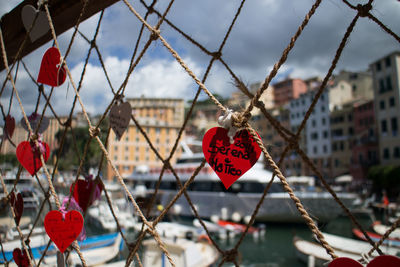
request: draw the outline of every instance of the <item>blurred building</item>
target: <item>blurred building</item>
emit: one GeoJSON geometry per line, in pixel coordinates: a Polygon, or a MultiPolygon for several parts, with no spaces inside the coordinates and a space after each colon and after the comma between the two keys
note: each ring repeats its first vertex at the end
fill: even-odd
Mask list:
{"type": "Polygon", "coordinates": [[[354,133],[353,138],[352,157],[350,169],[350,172],[356,181],[361,183],[363,179],[366,179],[368,168],[379,163],[379,153],[377,125],[375,119],[374,104],[373,100],[365,101],[367,100],[361,100],[354,103],[353,110],[354,133]]]}
{"type": "Polygon", "coordinates": [[[376,118],[378,126],[379,146],[379,158],[382,165],[400,165],[400,142],[399,133],[400,111],[400,51],[396,51],[374,62],[370,65],[373,75],[374,102],[376,118]]]}
{"type": "Polygon", "coordinates": [[[274,93],[274,102],[276,106],[280,106],[285,104],[289,102],[289,101],[293,99],[297,99],[302,93],[306,93],[308,89],[307,85],[303,80],[299,79],[287,79],[285,80],[277,83],[273,85],[274,89],[273,91],[274,93]]]}
{"type": "MultiPolygon", "coordinates": [[[[162,98],[146,98],[142,97],[129,99],[125,100],[130,103],[132,108],[132,114],[146,133],[150,141],[158,152],[164,159],[168,157],[171,150],[178,136],[179,130],[182,126],[184,121],[184,103],[183,99],[162,98]]],[[[130,175],[138,167],[146,166],[150,168],[161,167],[163,164],[152,150],[141,132],[131,120],[130,124],[120,140],[117,139],[113,131],[111,131],[108,142],[108,151],[114,163],[122,176],[130,175]]],[[[109,164],[107,174],[108,179],[112,179],[115,175],[109,164]]],[[[170,164],[174,164],[176,158],[182,149],[178,148],[170,164]]]]}

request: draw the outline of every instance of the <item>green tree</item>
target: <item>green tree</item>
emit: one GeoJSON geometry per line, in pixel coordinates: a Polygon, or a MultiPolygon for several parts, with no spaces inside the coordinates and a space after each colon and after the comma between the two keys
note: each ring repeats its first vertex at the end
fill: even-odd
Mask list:
{"type": "MultiPolygon", "coordinates": [[[[62,149],[59,160],[58,169],[61,171],[70,171],[77,170],[79,166],[81,158],[85,149],[87,143],[90,138],[89,129],[88,127],[76,127],[78,128],[68,129],[68,130],[64,139],[64,143],[62,149]]],[[[102,151],[97,141],[93,138],[90,143],[87,152],[83,165],[83,171],[86,172],[91,168],[98,168],[102,155],[102,151]]],[[[99,136],[104,145],[106,139],[107,127],[107,123],[105,122],[101,124],[99,136]]],[[[59,144],[60,144],[63,138],[64,130],[60,130],[60,131],[56,133],[56,138],[59,144]]],[[[58,155],[59,149],[53,150],[53,155],[58,155]]]]}

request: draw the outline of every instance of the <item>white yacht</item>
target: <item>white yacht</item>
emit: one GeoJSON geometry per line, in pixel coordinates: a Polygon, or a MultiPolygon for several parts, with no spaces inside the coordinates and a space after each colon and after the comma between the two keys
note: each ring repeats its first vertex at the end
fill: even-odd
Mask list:
{"type": "MultiPolygon", "coordinates": [[[[192,201],[195,205],[200,216],[204,218],[218,217],[227,220],[239,221],[250,217],[256,206],[266,186],[272,177],[272,172],[265,170],[260,159],[255,165],[235,182],[230,188],[226,190],[219,178],[208,164],[201,170],[187,190],[192,201]]],[[[304,222],[294,203],[284,189],[276,176],[271,187],[256,217],[257,221],[270,222],[304,222]]],[[[295,194],[312,217],[319,222],[326,222],[335,218],[343,211],[333,198],[329,192],[318,192],[309,188],[305,190],[295,186],[295,194]]],[[[183,184],[188,180],[204,158],[203,153],[193,153],[184,146],[184,153],[178,160],[174,168],[183,184]]],[[[170,171],[166,171],[163,176],[157,196],[157,203],[166,206],[176,194],[179,188],[175,177],[170,171]]],[[[148,193],[152,192],[159,178],[161,167],[144,172],[137,172],[126,178],[127,182],[133,182],[134,186],[146,186],[148,193]]],[[[181,216],[193,216],[192,210],[184,196],[180,196],[172,209],[181,216]]],[[[337,195],[348,208],[352,207],[353,202],[357,199],[357,195],[352,193],[338,193],[337,195]]]]}

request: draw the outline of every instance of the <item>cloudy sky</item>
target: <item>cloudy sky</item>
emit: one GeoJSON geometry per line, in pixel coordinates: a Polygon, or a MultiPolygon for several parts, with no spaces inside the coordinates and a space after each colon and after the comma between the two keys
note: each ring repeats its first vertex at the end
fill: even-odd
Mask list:
{"type": "MultiPolygon", "coordinates": [[[[310,0],[247,0],[223,51],[223,58],[240,78],[248,84],[265,79],[273,65],[277,61],[314,1],[310,0]]],[[[339,0],[323,0],[321,5],[302,34],[278,75],[277,80],[288,76],[306,78],[317,75],[323,77],[326,73],[347,27],[356,13],[339,0]]],[[[177,97],[189,99],[194,96],[197,86],[159,41],[153,43],[131,76],[125,93],[126,97],[138,97],[142,95],[150,97],[177,97]]],[[[227,0],[223,1],[207,0],[198,1],[176,0],[167,18],[210,51],[216,51],[240,3],[240,0],[227,0]]],[[[141,23],[127,8],[123,2],[118,2],[106,10],[97,41],[114,88],[118,88],[125,77],[141,23]]],[[[336,71],[343,70],[361,71],[367,69],[370,63],[400,48],[400,44],[383,31],[373,22],[365,18],[361,18],[349,40],[340,60],[336,71]]],[[[83,83],[81,95],[86,108],[92,114],[102,113],[111,100],[112,95],[96,54],[92,53],[83,83]]],[[[164,23],[160,32],[200,79],[211,58],[164,23]]],[[[372,13],[397,34],[400,34],[400,2],[396,0],[375,0],[372,13]]],[[[221,94],[228,97],[235,89],[232,84],[232,79],[220,63],[215,63],[206,85],[211,92],[221,94]]],[[[67,61],[76,85],[79,80],[83,65],[89,46],[83,38],[77,36],[67,61]]],[[[20,69],[17,80],[17,88],[23,102],[24,108],[29,115],[33,111],[38,94],[36,88],[25,71],[20,69]]],[[[51,103],[60,115],[67,113],[71,108],[74,90],[67,80],[62,86],[55,88],[51,103]]],[[[37,78],[42,56],[51,43],[49,43],[24,58],[30,72],[37,78]]],[[[99,16],[96,15],[81,24],[80,28],[90,39],[93,35],[99,16]]],[[[71,30],[58,37],[62,54],[64,54],[72,34],[71,30]]],[[[8,12],[21,1],[9,0],[0,4],[0,15],[8,12]]],[[[7,86],[1,97],[1,103],[7,112],[11,93],[11,86],[7,86]]],[[[144,16],[145,10],[139,1],[129,1],[144,16]]],[[[20,110],[14,98],[11,112],[18,118],[20,110]]],[[[169,1],[164,0],[155,6],[162,13],[169,1]]],[[[153,14],[148,20],[151,25],[156,25],[157,17],[153,14]]],[[[147,30],[141,45],[149,38],[147,30]]],[[[366,1],[349,1],[354,4],[367,2],[366,1]]],[[[5,76],[3,71],[0,75],[1,83],[5,76]]],[[[46,87],[46,93],[51,89],[46,87]]]]}

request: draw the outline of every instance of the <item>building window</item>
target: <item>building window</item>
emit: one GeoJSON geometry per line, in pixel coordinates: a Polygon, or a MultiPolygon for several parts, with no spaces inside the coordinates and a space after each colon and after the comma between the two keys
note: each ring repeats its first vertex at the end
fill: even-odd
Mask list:
{"type": "Polygon", "coordinates": [[[337,159],[335,159],[335,164],[334,162],[336,168],[337,167],[339,166],[339,160],[337,159]]]}
{"type": "Polygon", "coordinates": [[[386,134],[387,132],[387,124],[386,120],[382,120],[381,123],[381,130],[383,134],[386,134]]]}
{"type": "Polygon", "coordinates": [[[381,71],[381,64],[379,61],[377,64],[376,62],[376,67],[377,71],[381,71]]]}
{"type": "Polygon", "coordinates": [[[400,147],[395,147],[394,150],[393,157],[396,158],[400,158],[400,147]]]}
{"type": "Polygon", "coordinates": [[[316,132],[312,133],[311,134],[311,139],[313,140],[317,140],[318,138],[318,133],[316,132]]]}
{"type": "Polygon", "coordinates": [[[117,161],[118,157],[116,156],[114,156],[114,160],[117,161]]]}
{"type": "Polygon", "coordinates": [[[348,121],[352,121],[352,114],[348,114],[348,121]]]}
{"type": "Polygon", "coordinates": [[[125,151],[129,151],[129,147],[127,145],[125,148],[125,151]]]}
{"type": "Polygon", "coordinates": [[[314,120],[312,120],[312,126],[315,127],[316,125],[316,121],[314,120]]]}
{"type": "Polygon", "coordinates": [[[385,60],[385,65],[386,67],[390,67],[391,65],[391,61],[390,57],[387,57],[385,60]]]}
{"type": "Polygon", "coordinates": [[[391,118],[391,122],[392,134],[393,136],[397,136],[398,128],[397,118],[396,117],[392,117],[394,118],[391,118]]]}
{"type": "Polygon", "coordinates": [[[385,102],[386,101],[382,100],[380,102],[380,109],[383,110],[385,109],[385,102]]]}
{"type": "Polygon", "coordinates": [[[326,153],[327,153],[327,146],[325,145],[323,145],[323,152],[326,153]]]}
{"type": "Polygon", "coordinates": [[[317,154],[318,152],[318,147],[316,146],[314,146],[313,149],[314,154],[317,154]]]}
{"type": "Polygon", "coordinates": [[[326,119],[324,118],[322,118],[322,125],[325,125],[326,123],[326,119]]]}
{"type": "Polygon", "coordinates": [[[389,149],[388,148],[384,148],[383,153],[383,158],[385,159],[389,159],[390,157],[389,153],[389,149]]]}
{"type": "Polygon", "coordinates": [[[332,145],[332,149],[333,151],[337,151],[337,144],[335,141],[332,145]]]}
{"type": "Polygon", "coordinates": [[[357,86],[356,85],[352,85],[352,90],[354,93],[357,89],[357,86]]]}
{"type": "Polygon", "coordinates": [[[328,137],[328,131],[324,130],[326,131],[323,131],[323,138],[327,139],[328,137]]]}
{"type": "Polygon", "coordinates": [[[325,112],[325,106],[321,106],[321,112],[325,112]]]}
{"type": "Polygon", "coordinates": [[[391,78],[392,77],[388,76],[386,78],[386,89],[387,91],[391,91],[392,89],[392,83],[391,78]]]}
{"type": "Polygon", "coordinates": [[[348,131],[349,135],[353,135],[353,128],[351,127],[349,127],[348,131]]]}
{"type": "Polygon", "coordinates": [[[340,150],[343,151],[344,149],[344,144],[341,140],[340,145],[340,150]]]}
{"type": "Polygon", "coordinates": [[[385,83],[383,79],[379,79],[379,91],[380,93],[384,93],[385,91],[385,83]]]}
{"type": "Polygon", "coordinates": [[[390,97],[389,101],[389,105],[390,107],[394,107],[395,105],[395,98],[394,97],[390,97]]]}

